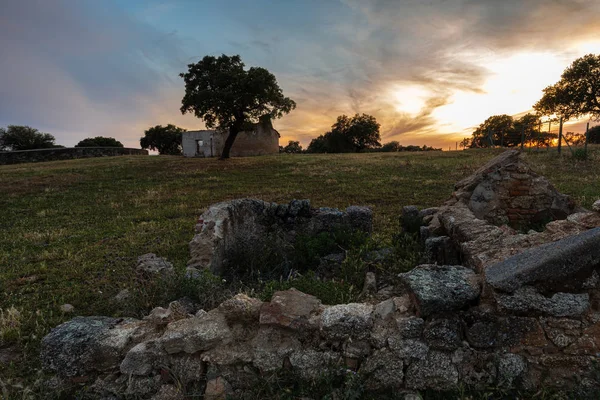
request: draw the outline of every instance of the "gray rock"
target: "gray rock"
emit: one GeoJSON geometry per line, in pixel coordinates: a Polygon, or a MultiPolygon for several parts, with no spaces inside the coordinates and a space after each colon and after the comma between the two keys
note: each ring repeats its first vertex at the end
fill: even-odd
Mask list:
{"type": "Polygon", "coordinates": [[[202,316],[184,319],[170,323],[162,337],[158,341],[167,353],[172,354],[181,352],[185,352],[191,354],[201,351],[205,351],[224,343],[231,341],[232,335],[225,318],[222,314],[214,310],[202,316]]]}
{"type": "Polygon", "coordinates": [[[424,320],[420,318],[416,317],[409,317],[405,318],[397,318],[396,321],[397,327],[401,337],[406,338],[419,338],[423,331],[424,324],[424,320]]]}
{"type": "Polygon", "coordinates": [[[433,349],[451,351],[456,349],[461,346],[462,342],[461,327],[459,320],[455,319],[439,319],[428,322],[424,330],[424,337],[429,346],[433,349]]]}
{"type": "Polygon", "coordinates": [[[373,306],[367,304],[353,303],[332,306],[325,309],[321,316],[321,329],[326,338],[333,339],[345,339],[349,337],[360,339],[366,339],[373,324],[372,314],[373,310],[373,306]]]}
{"type": "Polygon", "coordinates": [[[122,289],[118,294],[113,297],[113,301],[114,301],[118,303],[123,303],[127,302],[131,300],[132,295],[129,289],[122,289]]]}
{"type": "Polygon", "coordinates": [[[404,362],[397,354],[387,349],[382,349],[373,354],[360,368],[359,371],[362,375],[367,376],[366,384],[368,389],[378,391],[388,389],[397,389],[402,387],[404,379],[404,362]]]}
{"type": "Polygon", "coordinates": [[[174,268],[172,263],[168,262],[163,258],[159,257],[152,253],[148,253],[138,257],[137,267],[136,268],[138,272],[146,273],[151,274],[160,274],[166,276],[172,275],[174,272],[174,268]]]}
{"type": "Polygon", "coordinates": [[[558,317],[576,317],[580,316],[590,308],[589,294],[585,293],[580,294],[562,293],[556,293],[549,298],[545,297],[532,287],[523,287],[516,290],[512,295],[496,293],[495,297],[499,307],[504,310],[518,314],[524,314],[535,313],[558,317]]]}
{"type": "Polygon", "coordinates": [[[167,354],[157,343],[156,341],[151,340],[138,344],[129,350],[120,365],[120,369],[121,373],[129,375],[144,376],[150,374],[155,367],[164,362],[167,354]]]}
{"type": "Polygon", "coordinates": [[[377,283],[376,276],[374,272],[367,272],[365,278],[362,294],[364,296],[374,295],[377,291],[377,283]]]}
{"type": "Polygon", "coordinates": [[[526,361],[519,355],[511,353],[507,353],[500,356],[498,362],[498,379],[500,386],[504,386],[511,387],[516,379],[522,376],[525,372],[527,368],[526,361]]]}
{"type": "Polygon", "coordinates": [[[288,215],[293,218],[298,217],[309,217],[311,208],[310,205],[310,200],[305,199],[303,200],[292,200],[289,204],[288,211],[288,215]]]}
{"type": "Polygon", "coordinates": [[[232,321],[236,323],[258,323],[260,312],[263,302],[255,298],[251,298],[244,294],[237,294],[236,296],[223,302],[218,308],[228,321],[232,321]]]}
{"type": "Polygon", "coordinates": [[[399,275],[400,279],[408,286],[415,296],[417,308],[420,316],[428,316],[437,313],[444,313],[462,309],[478,298],[480,294],[480,286],[476,274],[470,269],[460,266],[449,266],[421,265],[408,272],[399,275]]]}
{"type": "Polygon", "coordinates": [[[330,352],[321,352],[309,349],[293,352],[289,358],[291,365],[301,378],[307,380],[314,380],[322,375],[323,371],[327,370],[340,363],[340,358],[339,354],[330,352]]]}
{"type": "Polygon", "coordinates": [[[272,327],[262,327],[251,342],[252,349],[254,356],[253,363],[262,373],[278,371],[284,367],[284,359],[294,352],[300,351],[301,345],[298,339],[294,336],[288,334],[283,330],[272,327]]]}
{"type": "Polygon", "coordinates": [[[417,339],[405,339],[398,335],[390,335],[387,340],[388,342],[388,347],[399,357],[406,360],[412,360],[410,359],[420,360],[425,358],[429,350],[427,344],[417,339]]]}
{"type": "Polygon", "coordinates": [[[447,354],[436,351],[430,351],[426,358],[412,362],[409,366],[407,370],[405,379],[407,387],[411,389],[422,389],[445,390],[453,389],[457,386],[459,376],[456,367],[452,364],[451,359],[447,354]]]}
{"type": "Polygon", "coordinates": [[[597,212],[600,212],[600,200],[597,200],[593,203],[592,208],[593,210],[597,212]]]}
{"type": "Polygon", "coordinates": [[[75,310],[74,306],[70,304],[64,304],[60,306],[60,311],[67,314],[69,313],[73,313],[75,310]]]}
{"type": "Polygon", "coordinates": [[[396,310],[396,307],[393,299],[388,299],[375,305],[374,312],[374,316],[380,319],[384,320],[392,316],[396,310]]]}
{"type": "Polygon", "coordinates": [[[584,273],[591,274],[593,267],[598,264],[600,257],[600,228],[596,228],[577,235],[571,236],[553,243],[547,243],[516,255],[496,264],[489,266],[485,271],[486,283],[498,290],[512,292],[525,285],[539,286],[543,288],[552,287],[558,287],[565,282],[584,273]]]}
{"type": "Polygon", "coordinates": [[[56,372],[59,376],[66,377],[80,376],[92,371],[105,371],[118,368],[121,359],[130,343],[137,327],[131,319],[126,320],[106,317],[77,317],[52,329],[50,333],[42,339],[41,359],[45,367],[56,372]]]}
{"type": "Polygon", "coordinates": [[[175,385],[171,385],[167,384],[168,385],[162,385],[159,390],[150,400],[184,400],[184,395],[175,385]]]}
{"type": "Polygon", "coordinates": [[[139,377],[133,376],[128,379],[127,382],[128,383],[127,388],[124,394],[135,398],[142,398],[154,394],[158,392],[162,383],[160,374],[152,377],[139,377]]]}

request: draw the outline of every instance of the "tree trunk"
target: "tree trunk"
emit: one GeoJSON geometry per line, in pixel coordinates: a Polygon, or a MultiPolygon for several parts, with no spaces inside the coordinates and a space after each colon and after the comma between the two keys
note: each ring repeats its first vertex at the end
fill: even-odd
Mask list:
{"type": "Polygon", "coordinates": [[[223,150],[221,156],[220,155],[220,160],[224,160],[229,158],[229,156],[230,150],[239,132],[239,127],[235,124],[231,126],[229,130],[229,134],[225,142],[223,150]]]}

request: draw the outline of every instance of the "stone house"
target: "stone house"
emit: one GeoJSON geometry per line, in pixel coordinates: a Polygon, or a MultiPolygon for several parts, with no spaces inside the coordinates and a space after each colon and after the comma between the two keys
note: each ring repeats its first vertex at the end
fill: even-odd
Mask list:
{"type": "MultiPolygon", "coordinates": [[[[240,132],[238,134],[230,152],[230,156],[235,157],[254,156],[272,154],[277,154],[279,151],[279,134],[273,127],[271,121],[254,124],[252,129],[240,132]]],[[[229,132],[216,130],[198,130],[196,131],[189,131],[182,133],[182,141],[183,155],[187,157],[220,157],[229,132]]]]}

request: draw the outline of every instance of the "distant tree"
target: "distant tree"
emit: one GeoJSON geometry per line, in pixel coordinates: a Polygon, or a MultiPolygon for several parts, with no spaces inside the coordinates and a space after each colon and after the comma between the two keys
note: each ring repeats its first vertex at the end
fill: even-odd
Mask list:
{"type": "Polygon", "coordinates": [[[544,89],[542,98],[534,105],[534,109],[541,115],[551,115],[555,114],[562,117],[566,120],[583,116],[588,115],[595,120],[600,120],[600,55],[589,54],[575,60],[563,73],[560,80],[555,84],[544,89]]]}
{"type": "Polygon", "coordinates": [[[306,152],[315,153],[335,153],[358,152],[368,149],[373,149],[381,147],[379,130],[380,125],[373,116],[365,114],[361,115],[357,114],[353,117],[349,117],[345,115],[339,116],[330,131],[312,140],[306,152]]]}
{"type": "Polygon", "coordinates": [[[299,142],[300,141],[292,141],[290,140],[288,144],[288,145],[283,148],[283,152],[287,153],[294,154],[302,153],[302,147],[299,142]]]}
{"type": "Polygon", "coordinates": [[[600,144],[600,125],[593,127],[589,129],[588,134],[588,143],[596,144],[600,144]]]}
{"type": "MultiPolygon", "coordinates": [[[[484,123],[480,124],[478,128],[472,133],[473,139],[470,147],[488,147],[492,145],[500,145],[502,140],[502,134],[506,139],[507,134],[514,132],[513,127],[513,119],[510,115],[497,115],[489,117],[484,123]]],[[[514,143],[509,144],[505,142],[504,145],[514,145],[514,143]]]]}
{"type": "Polygon", "coordinates": [[[182,100],[181,110],[182,114],[190,112],[204,121],[207,128],[215,128],[225,131],[229,131],[220,159],[229,159],[230,150],[239,132],[244,130],[251,123],[279,118],[296,108],[296,103],[283,95],[274,75],[264,68],[252,67],[247,70],[239,55],[230,56],[222,55],[220,57],[206,56],[197,63],[188,65],[188,72],[179,74],[185,81],[185,94],[182,100]]]}
{"type": "Polygon", "coordinates": [[[99,136],[92,138],[87,138],[79,142],[75,147],[124,147],[122,143],[111,137],[104,137],[99,136]]]}
{"type": "Polygon", "coordinates": [[[32,127],[26,126],[9,125],[6,129],[0,127],[0,150],[10,150],[14,151],[36,149],[62,147],[55,144],[55,137],[48,133],[43,133],[32,127]]]}
{"type": "Polygon", "coordinates": [[[182,133],[187,130],[168,123],[167,126],[158,125],[150,128],[144,132],[144,136],[140,140],[140,144],[143,149],[157,150],[162,155],[182,155],[182,149],[181,143],[182,139],[182,133]]]}
{"type": "Polygon", "coordinates": [[[401,151],[402,147],[398,141],[393,141],[383,144],[379,151],[384,152],[396,152],[401,151]]]}
{"type": "Polygon", "coordinates": [[[472,138],[464,138],[460,143],[460,147],[464,149],[471,147],[472,138]]]}
{"type": "Polygon", "coordinates": [[[354,151],[359,152],[368,149],[381,147],[379,128],[380,130],[380,125],[373,116],[365,114],[361,115],[357,114],[351,118],[345,115],[340,116],[332,127],[332,134],[344,137],[354,147],[354,151]]]}

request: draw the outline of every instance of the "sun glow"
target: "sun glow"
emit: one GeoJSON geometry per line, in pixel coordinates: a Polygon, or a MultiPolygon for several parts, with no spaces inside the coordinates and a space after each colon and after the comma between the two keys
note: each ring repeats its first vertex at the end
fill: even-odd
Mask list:
{"type": "Polygon", "coordinates": [[[460,91],[453,95],[450,103],[435,110],[433,116],[439,121],[447,121],[446,129],[451,132],[473,128],[481,123],[491,115],[502,114],[514,115],[531,109],[533,105],[542,95],[542,89],[558,80],[565,66],[556,56],[546,53],[521,53],[505,58],[488,59],[481,65],[493,73],[482,87],[483,93],[460,91]]]}
{"type": "Polygon", "coordinates": [[[430,93],[428,91],[417,85],[395,85],[391,91],[391,97],[397,111],[401,113],[418,114],[423,108],[430,93]]]}

